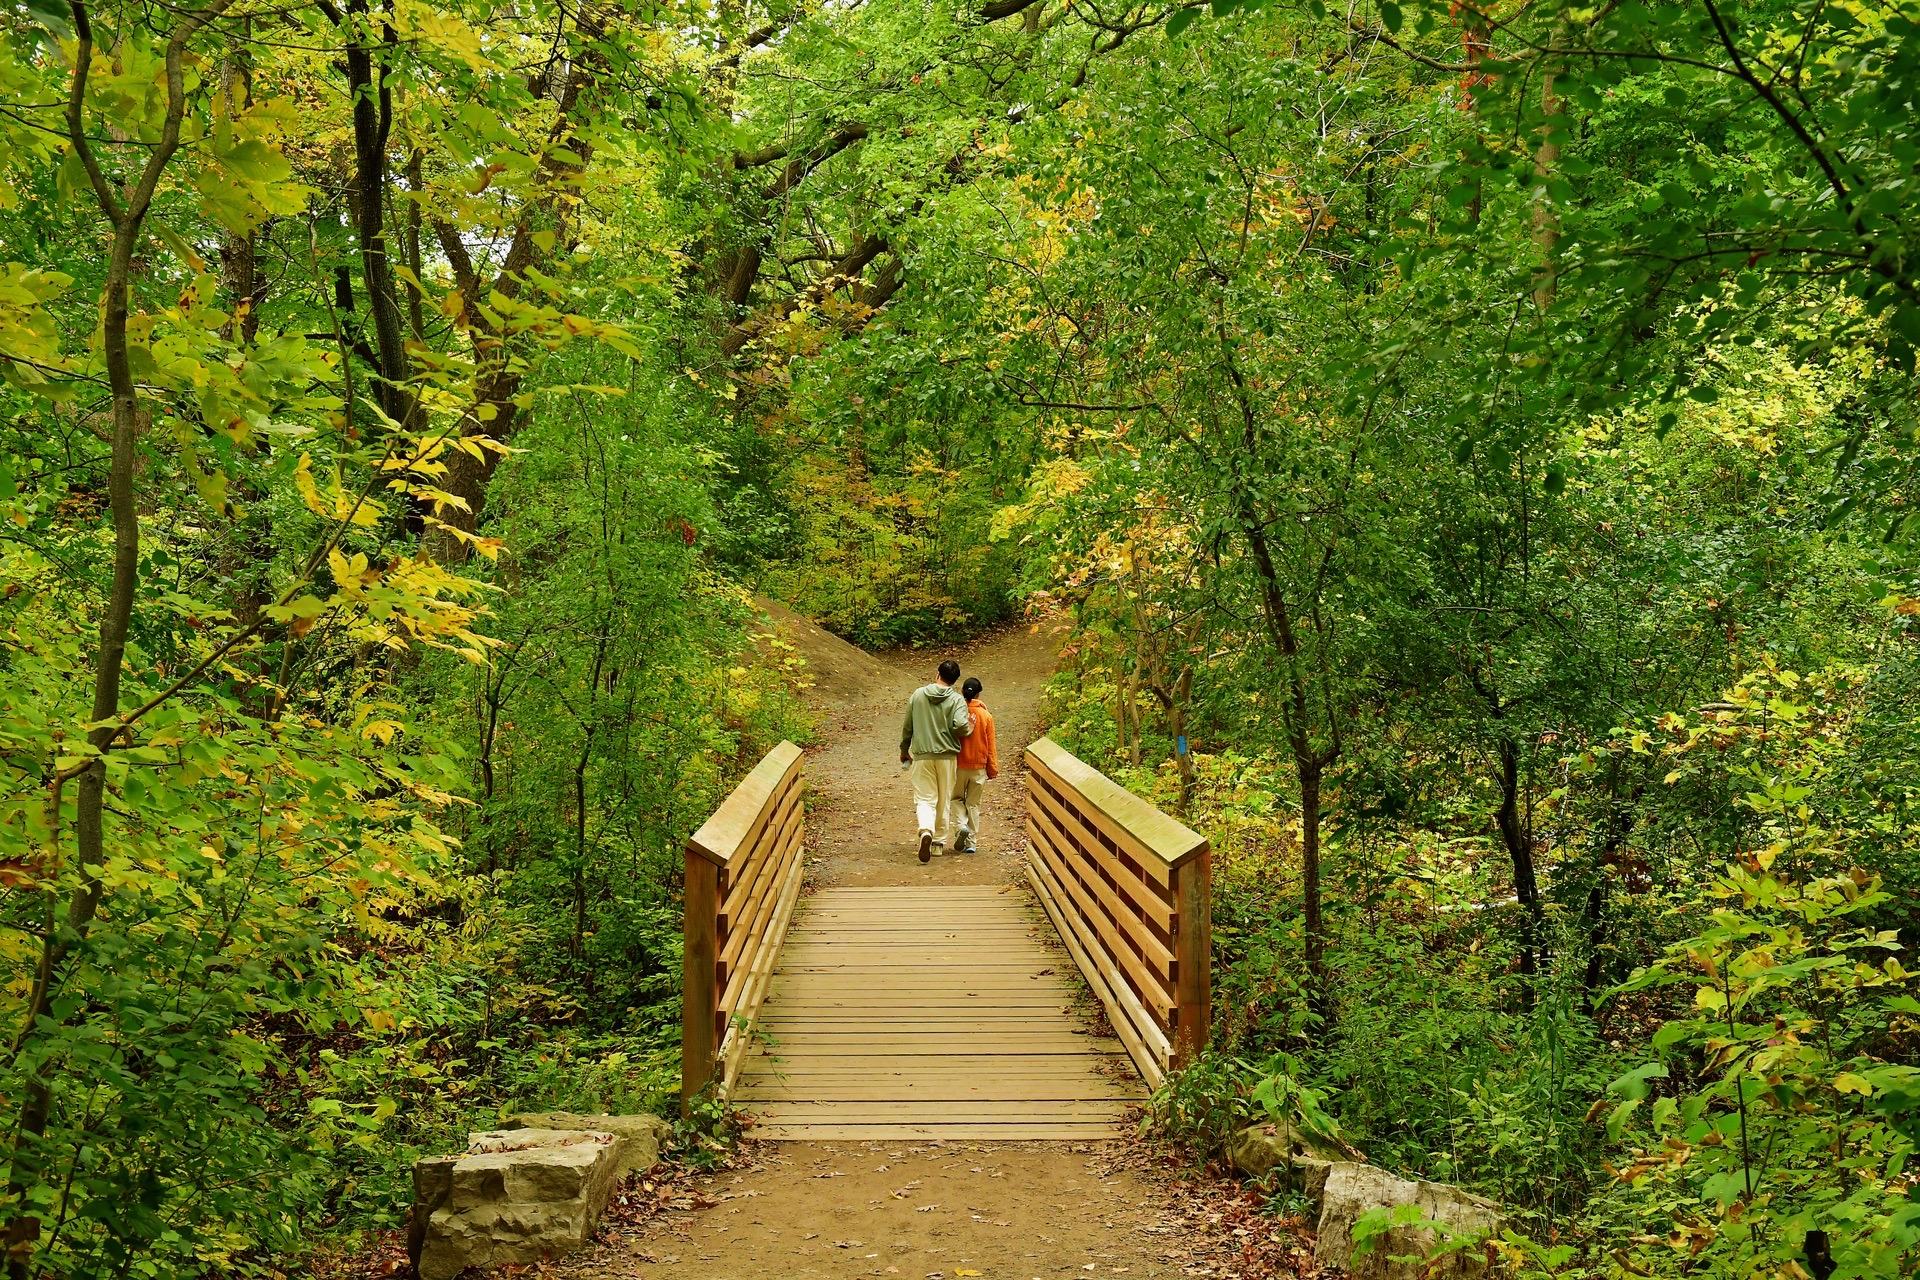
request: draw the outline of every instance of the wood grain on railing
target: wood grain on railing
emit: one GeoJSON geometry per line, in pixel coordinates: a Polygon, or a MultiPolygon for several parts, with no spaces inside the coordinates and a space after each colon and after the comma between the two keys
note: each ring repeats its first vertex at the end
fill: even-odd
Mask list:
{"type": "Polygon", "coordinates": [[[767,754],[686,843],[682,1103],[714,1083],[724,1097],[731,1090],[798,897],[803,872],[804,788],[800,748],[784,740],[767,754]]]}
{"type": "Polygon", "coordinates": [[[1027,748],[1027,832],[1032,851],[1028,874],[1038,897],[1144,1078],[1156,1087],[1170,1070],[1191,1063],[1205,1046],[1210,1022],[1210,851],[1206,839],[1112,781],[1045,737],[1027,748]]]}

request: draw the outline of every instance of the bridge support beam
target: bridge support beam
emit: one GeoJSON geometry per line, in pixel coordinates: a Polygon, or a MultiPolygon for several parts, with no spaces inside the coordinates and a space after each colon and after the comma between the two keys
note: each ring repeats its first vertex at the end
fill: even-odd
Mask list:
{"type": "Polygon", "coordinates": [[[1176,994],[1176,1021],[1171,1065],[1176,1069],[1191,1065],[1205,1049],[1209,1037],[1211,1017],[1210,987],[1211,969],[1211,894],[1210,849],[1203,845],[1196,854],[1177,867],[1172,876],[1178,924],[1175,945],[1177,971],[1176,994]]]}

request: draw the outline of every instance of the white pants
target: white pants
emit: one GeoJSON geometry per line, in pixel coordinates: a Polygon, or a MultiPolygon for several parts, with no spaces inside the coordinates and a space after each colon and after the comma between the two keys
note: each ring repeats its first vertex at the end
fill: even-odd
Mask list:
{"type": "Polygon", "coordinates": [[[951,754],[913,759],[909,775],[915,800],[918,830],[931,832],[937,843],[945,845],[953,834],[953,800],[956,776],[956,757],[951,754]]]}
{"type": "Polygon", "coordinates": [[[980,830],[980,806],[987,777],[986,768],[957,769],[953,801],[958,810],[957,823],[964,838],[976,841],[980,830]]]}

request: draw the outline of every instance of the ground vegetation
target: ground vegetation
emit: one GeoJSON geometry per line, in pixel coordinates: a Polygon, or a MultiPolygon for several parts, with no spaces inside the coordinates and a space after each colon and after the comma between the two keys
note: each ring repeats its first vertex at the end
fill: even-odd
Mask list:
{"type": "Polygon", "coordinates": [[[1496,1195],[1515,1210],[1511,1265],[1553,1275],[1896,1276],[1920,1257],[1920,1001],[1905,961],[1920,935],[1915,793],[1915,171],[1920,13],[1909,0],[1547,4],[977,0],[690,4],[219,0],[170,6],[20,0],[0,11],[0,762],[7,1267],[12,1276],[264,1274],[399,1220],[407,1161],[489,1107],[668,1107],[677,1073],[678,845],[731,781],[804,718],[748,598],[767,591],[867,646],[942,642],[1031,610],[1072,623],[1048,712],[1059,740],[1207,833],[1218,869],[1214,1052],[1160,1097],[1159,1123],[1204,1156],[1276,1098],[1388,1165],[1496,1195]]]}

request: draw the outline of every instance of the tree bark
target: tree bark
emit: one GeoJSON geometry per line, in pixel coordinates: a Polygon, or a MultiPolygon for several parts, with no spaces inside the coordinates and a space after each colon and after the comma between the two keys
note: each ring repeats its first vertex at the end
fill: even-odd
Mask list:
{"type": "Polygon", "coordinates": [[[1282,593],[1264,528],[1247,511],[1248,521],[1244,531],[1260,582],[1263,615],[1286,672],[1287,729],[1301,794],[1303,898],[1307,963],[1323,1017],[1330,1008],[1324,965],[1325,942],[1320,882],[1321,786],[1326,768],[1341,755],[1342,745],[1337,724],[1329,718],[1329,742],[1317,747],[1310,732],[1310,698],[1299,664],[1301,654],[1291,612],[1282,593]]]}
{"type": "MultiPolygon", "coordinates": [[[[516,430],[521,377],[512,362],[508,335],[496,333],[477,310],[487,293],[495,291],[514,300],[525,288],[525,271],[545,258],[534,239],[542,218],[551,218],[564,233],[567,218],[558,191],[577,182],[593,157],[593,145],[578,133],[583,98],[603,69],[601,56],[591,52],[572,61],[539,169],[547,193],[525,204],[508,249],[491,281],[482,281],[457,229],[439,218],[430,219],[438,241],[451,266],[472,333],[478,368],[475,378],[474,408],[461,419],[460,434],[505,442],[516,430]],[[563,149],[578,157],[577,161],[554,155],[563,149]]],[[[462,451],[451,452],[442,488],[467,502],[467,510],[449,509],[444,521],[470,534],[477,528],[484,508],[486,488],[500,457],[490,449],[477,459],[462,451]]],[[[436,554],[445,561],[462,559],[466,551],[457,538],[436,539],[436,554]]],[[[575,19],[584,33],[601,36],[595,9],[585,6],[575,19]]]]}
{"type": "MultiPolygon", "coordinates": [[[[130,309],[131,267],[160,178],[178,150],[186,102],[183,62],[187,41],[232,1],[212,0],[204,9],[184,15],[168,43],[165,58],[167,106],[160,138],[149,152],[137,178],[117,193],[95,157],[85,120],[85,100],[93,48],[90,14],[83,0],[70,4],[76,40],[66,119],[69,140],[113,233],[101,298],[102,351],[111,395],[111,454],[108,489],[114,533],[111,580],[100,623],[88,744],[94,756],[78,770],[74,824],[78,882],[70,893],[64,928],[48,928],[15,1053],[27,1045],[49,1008],[70,951],[85,940],[97,912],[102,890],[98,872],[104,864],[105,758],[113,744],[130,622],[139,585],[140,538],[135,483],[140,412],[139,390],[132,373],[127,328],[130,309]]],[[[24,1089],[16,1132],[11,1190],[18,1201],[36,1162],[34,1149],[51,1119],[52,1087],[38,1069],[24,1089]]],[[[39,1217],[23,1209],[8,1224],[6,1240],[8,1280],[28,1280],[40,1231],[39,1217]]],[[[59,787],[54,786],[49,826],[58,830],[59,787]]]]}
{"type": "Polygon", "coordinates": [[[1543,923],[1531,838],[1520,813],[1521,787],[1519,744],[1511,734],[1503,734],[1498,743],[1500,803],[1496,816],[1496,824],[1509,856],[1517,899],[1522,909],[1520,970],[1526,980],[1523,1001],[1531,1008],[1543,923]]]}
{"type": "Polygon", "coordinates": [[[1555,73],[1549,68],[1542,77],[1542,111],[1548,119],[1541,125],[1541,135],[1535,156],[1535,172],[1542,185],[1532,213],[1533,234],[1541,255],[1541,265],[1536,276],[1533,297],[1537,307],[1544,312],[1553,304],[1557,291],[1557,273],[1555,253],[1559,236],[1559,223],[1543,184],[1551,177],[1559,159],[1559,149],[1550,119],[1560,111],[1560,104],[1555,92],[1555,73]]]}
{"type": "Polygon", "coordinates": [[[1316,1000],[1325,1001],[1324,930],[1322,911],[1320,842],[1322,766],[1296,756],[1296,766],[1301,795],[1303,904],[1306,965],[1314,980],[1316,1000]]]}
{"type": "MultiPolygon", "coordinates": [[[[230,342],[251,343],[257,331],[258,318],[255,310],[259,302],[256,266],[256,232],[239,233],[228,231],[223,234],[220,247],[222,290],[226,298],[230,317],[222,333],[230,342]]],[[[220,110],[231,121],[250,106],[250,72],[241,59],[237,56],[222,59],[220,76],[220,110]]]]}
{"type": "Polygon", "coordinates": [[[371,41],[365,21],[371,15],[368,0],[348,0],[347,16],[363,20],[355,26],[345,50],[352,114],[356,167],[354,214],[380,376],[374,387],[375,402],[393,421],[411,429],[413,398],[407,386],[409,369],[385,228],[388,176],[387,152],[393,112],[382,47],[394,43],[392,28],[383,26],[383,37],[377,46],[371,41]]]}
{"type": "Polygon", "coordinates": [[[423,164],[424,152],[416,148],[411,154],[407,171],[409,193],[415,198],[408,199],[404,250],[408,267],[414,279],[406,285],[408,320],[411,337],[417,342],[425,342],[422,294],[417,284],[422,278],[423,265],[421,240],[422,218],[419,197],[423,189],[423,164]]]}

